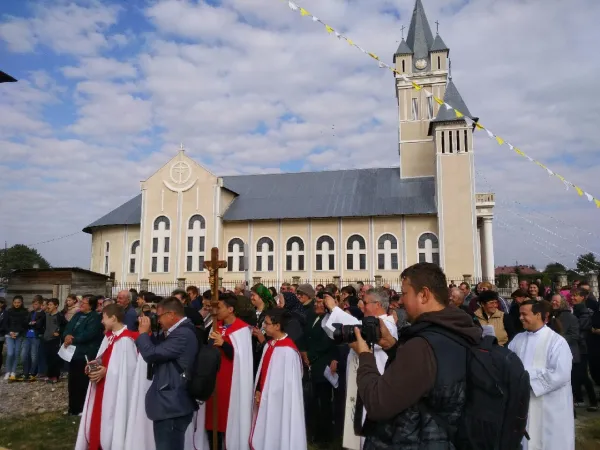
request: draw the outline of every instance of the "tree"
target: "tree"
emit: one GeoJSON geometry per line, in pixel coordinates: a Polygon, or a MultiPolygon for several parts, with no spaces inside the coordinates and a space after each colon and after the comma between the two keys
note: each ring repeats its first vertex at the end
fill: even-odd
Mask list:
{"type": "Polygon", "coordinates": [[[567,273],[568,269],[563,265],[561,263],[555,262],[556,263],[552,263],[548,264],[544,270],[544,273],[548,275],[548,276],[552,278],[556,275],[563,273],[567,273]]]}
{"type": "Polygon", "coordinates": [[[577,260],[577,265],[576,267],[578,272],[585,274],[589,273],[593,271],[598,271],[600,267],[600,263],[596,259],[594,253],[588,253],[579,256],[577,260]]]}
{"type": "Polygon", "coordinates": [[[28,247],[26,245],[18,244],[6,249],[0,249],[0,273],[2,278],[7,278],[12,270],[32,268],[37,265],[38,268],[46,269],[50,267],[50,265],[46,259],[40,255],[36,249],[28,247]]]}

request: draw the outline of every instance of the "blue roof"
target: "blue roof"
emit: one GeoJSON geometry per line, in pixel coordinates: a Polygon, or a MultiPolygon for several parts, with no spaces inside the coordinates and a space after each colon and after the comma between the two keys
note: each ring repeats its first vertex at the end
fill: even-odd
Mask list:
{"type": "MultiPolygon", "coordinates": [[[[223,221],[232,221],[352,217],[411,215],[429,215],[437,213],[435,194],[435,182],[433,177],[407,178],[402,180],[398,168],[377,168],[320,172],[310,172],[232,176],[223,176],[223,186],[238,195],[224,214],[223,221]]],[[[82,231],[90,233],[94,227],[117,225],[129,225],[140,224],[141,212],[141,194],[86,227],[82,231]]]]}

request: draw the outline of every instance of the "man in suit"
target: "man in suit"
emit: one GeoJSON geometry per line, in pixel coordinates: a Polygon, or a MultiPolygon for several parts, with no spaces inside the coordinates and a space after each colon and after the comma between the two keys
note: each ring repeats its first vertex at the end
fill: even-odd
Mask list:
{"type": "Polygon", "coordinates": [[[185,433],[192,419],[193,413],[197,408],[197,404],[189,395],[187,389],[187,378],[179,373],[178,366],[189,377],[198,349],[198,341],[194,325],[185,316],[183,304],[175,297],[170,297],[158,303],[157,316],[165,337],[156,344],[152,341],[150,319],[145,316],[140,317],[139,322],[140,337],[135,341],[139,352],[148,365],[152,365],[153,378],[145,400],[147,417],[152,420],[156,450],[184,450],[185,433]]]}

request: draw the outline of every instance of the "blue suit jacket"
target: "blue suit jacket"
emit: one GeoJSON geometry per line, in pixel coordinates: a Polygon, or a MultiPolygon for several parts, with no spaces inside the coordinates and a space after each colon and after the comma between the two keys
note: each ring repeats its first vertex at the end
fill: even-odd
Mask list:
{"type": "Polygon", "coordinates": [[[187,389],[187,380],[180,374],[175,365],[175,360],[188,375],[194,363],[198,348],[198,343],[194,325],[187,319],[163,340],[157,343],[147,334],[141,334],[136,341],[137,348],[148,365],[153,365],[153,376],[152,383],[146,395],[145,404],[148,418],[153,421],[169,419],[183,416],[191,413],[197,409],[197,402],[189,396],[187,389]]]}

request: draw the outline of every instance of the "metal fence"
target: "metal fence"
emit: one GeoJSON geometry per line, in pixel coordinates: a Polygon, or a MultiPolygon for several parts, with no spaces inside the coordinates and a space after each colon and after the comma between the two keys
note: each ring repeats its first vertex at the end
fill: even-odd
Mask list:
{"type": "MultiPolygon", "coordinates": [[[[254,277],[252,281],[240,280],[220,280],[220,284],[224,289],[232,291],[238,285],[243,285],[247,289],[259,282],[268,287],[274,287],[278,292],[283,283],[298,284],[310,284],[315,288],[319,285],[335,284],[339,288],[361,282],[366,285],[371,285],[375,287],[385,287],[400,292],[402,283],[400,277],[386,278],[376,276],[372,279],[366,278],[343,278],[339,277],[327,278],[315,278],[311,279],[296,277],[283,279],[254,277]]],[[[160,296],[169,296],[175,289],[185,289],[189,286],[196,286],[201,293],[211,288],[207,280],[182,280],[178,281],[166,282],[116,282],[112,289],[112,296],[116,297],[119,291],[134,289],[138,291],[145,290],[160,296]]],[[[458,285],[463,282],[467,282],[473,290],[478,283],[489,280],[472,278],[448,278],[448,283],[458,285]]],[[[495,287],[501,296],[509,298],[513,290],[509,286],[495,287]]]]}

